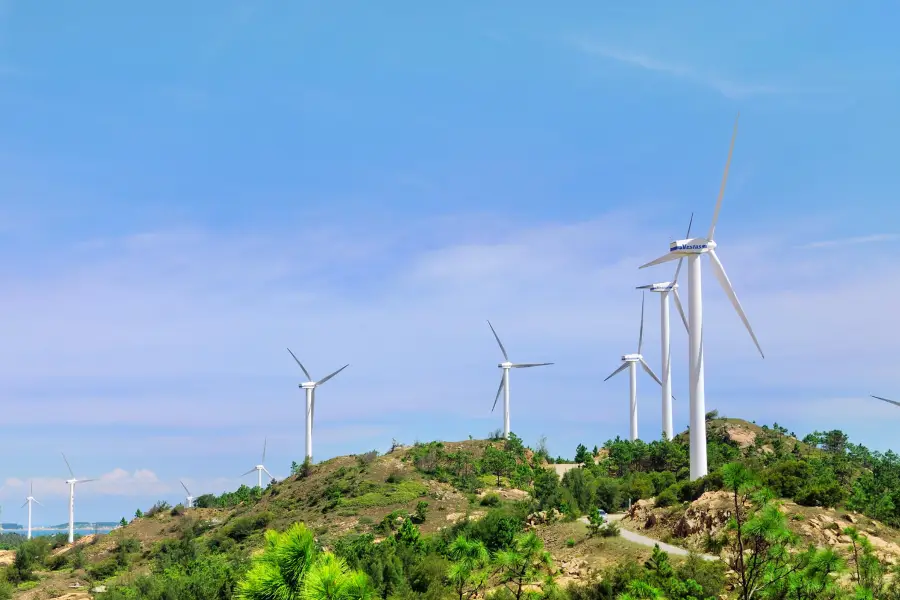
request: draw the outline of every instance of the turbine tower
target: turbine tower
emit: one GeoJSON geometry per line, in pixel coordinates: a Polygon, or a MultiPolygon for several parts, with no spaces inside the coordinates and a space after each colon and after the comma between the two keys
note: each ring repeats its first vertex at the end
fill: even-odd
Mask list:
{"type": "Polygon", "coordinates": [[[76,478],[72,469],[64,453],[62,455],[72,478],[66,481],[66,483],[69,487],[69,516],[68,539],[69,544],[74,544],[74,500],[75,484],[96,481],[96,479],[84,479],[80,480],[76,478]]]}
{"type": "Polygon", "coordinates": [[[182,480],[180,482],[186,493],[186,505],[185,505],[187,509],[193,508],[193,502],[194,498],[182,480]]]}
{"type": "Polygon", "coordinates": [[[872,395],[871,397],[885,402],[893,404],[897,406],[900,406],[900,402],[899,402],[878,396],[872,395]]]}
{"type": "MultiPolygon", "coordinates": [[[[662,416],[663,432],[666,439],[671,440],[674,436],[674,432],[672,416],[671,358],[669,314],[669,293],[673,295],[675,303],[685,327],[686,331],[689,331],[688,323],[678,292],[677,279],[684,259],[679,259],[672,281],[640,286],[636,289],[647,290],[660,294],[661,314],[661,348],[662,370],[662,416]]],[[[690,231],[693,218],[693,213],[690,219],[686,237],[690,237],[690,231]]]]}
{"type": "Polygon", "coordinates": [[[645,371],[659,384],[662,385],[662,383],[643,358],[641,354],[643,334],[644,308],[644,295],[642,292],[641,325],[640,323],[639,341],[637,353],[633,354],[627,354],[622,356],[622,365],[618,368],[603,381],[606,381],[628,368],[630,377],[630,441],[638,440],[637,391],[636,393],[637,377],[637,365],[640,364],[645,371]]]}
{"type": "Polygon", "coordinates": [[[28,540],[32,539],[32,503],[37,504],[43,506],[40,502],[36,500],[33,495],[33,480],[30,485],[30,493],[27,497],[25,502],[22,506],[23,508],[27,505],[28,509],[27,526],[27,538],[28,540]]]}
{"type": "Polygon", "coordinates": [[[738,122],[736,118],[728,156],[709,232],[706,237],[678,240],[670,243],[670,253],[639,267],[643,268],[687,257],[688,264],[689,314],[689,379],[690,401],[690,477],[693,481],[708,474],[705,413],[705,392],[701,281],[701,258],[704,254],[709,256],[713,272],[738,314],[763,358],[764,354],[720,260],[715,251],[717,245],[714,239],[715,229],[721,207],[736,136],[738,122]]]}
{"type": "Polygon", "coordinates": [[[258,477],[258,486],[261,490],[263,488],[262,483],[262,473],[264,472],[269,475],[270,478],[274,480],[275,479],[267,469],[264,465],[266,453],[267,437],[264,441],[264,446],[263,450],[261,463],[257,465],[252,469],[241,475],[243,477],[252,473],[256,470],[258,477]]]}
{"type": "Polygon", "coordinates": [[[288,347],[288,351],[300,367],[307,379],[308,380],[298,386],[306,392],[306,438],[305,443],[306,445],[305,454],[307,460],[312,461],[312,438],[314,418],[315,396],[315,389],[334,377],[350,365],[347,364],[317,382],[312,380],[312,376],[288,347]]]}
{"type": "Polygon", "coordinates": [[[497,364],[499,368],[503,369],[502,377],[491,412],[494,410],[498,401],[501,391],[504,391],[504,420],[503,435],[504,439],[508,439],[510,432],[510,403],[509,370],[512,368],[526,368],[551,365],[555,363],[514,363],[510,362],[507,352],[490,322],[488,321],[489,326],[500,348],[504,358],[504,362],[497,364]]]}

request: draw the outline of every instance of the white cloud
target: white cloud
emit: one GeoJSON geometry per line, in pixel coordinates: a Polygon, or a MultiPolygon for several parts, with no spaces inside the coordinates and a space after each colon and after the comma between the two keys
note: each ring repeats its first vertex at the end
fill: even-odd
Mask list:
{"type": "MultiPolygon", "coordinates": [[[[81,475],[80,478],[96,480],[76,485],[76,495],[80,497],[101,495],[114,496],[135,496],[160,495],[172,491],[171,485],[159,480],[154,471],[147,469],[140,469],[130,472],[122,468],[116,468],[97,477],[81,475]]],[[[0,498],[25,498],[33,484],[34,496],[39,500],[56,497],[68,497],[68,486],[65,478],[35,478],[29,481],[13,477],[5,480],[0,490],[0,498]]]]}
{"type": "Polygon", "coordinates": [[[803,248],[824,248],[840,246],[867,244],[900,240],[900,235],[896,234],[871,234],[863,236],[842,238],[813,242],[800,246],[803,248]]]}
{"type": "Polygon", "coordinates": [[[660,59],[609,46],[583,36],[571,36],[565,39],[570,44],[582,52],[593,56],[690,82],[714,90],[726,98],[737,99],[753,96],[770,95],[777,95],[797,92],[786,87],[767,84],[745,82],[701,70],[687,65],[660,59]]]}
{"type": "MultiPolygon", "coordinates": [[[[205,232],[160,232],[63,250],[59,266],[6,277],[0,312],[7,343],[0,347],[0,390],[10,405],[28,408],[3,414],[8,427],[68,426],[58,445],[114,443],[79,431],[79,427],[107,427],[128,456],[152,455],[167,464],[184,453],[210,456],[246,445],[252,461],[262,435],[281,436],[296,449],[302,443],[301,374],[284,348],[289,345],[317,378],[348,362],[352,366],[321,388],[317,397],[317,445],[339,454],[363,444],[384,446],[392,435],[407,440],[465,432],[483,435],[500,422],[489,410],[497,384],[500,355],[484,320],[490,317],[514,360],[555,361],[555,366],[513,376],[513,428],[533,438],[541,432],[568,448],[570,435],[605,437],[625,432],[627,381],[601,381],[636,344],[640,298],[634,286],[670,277],[674,264],[638,271],[636,267],[659,253],[643,240],[667,240],[666,232],[621,213],[589,221],[520,228],[495,237],[456,219],[449,226],[429,224],[397,251],[397,232],[388,228],[363,232],[324,227],[297,246],[291,236],[217,235],[205,232]]],[[[887,256],[860,259],[863,247],[832,256],[790,252],[790,238],[729,237],[723,230],[719,253],[767,355],[762,361],[709,269],[703,266],[709,407],[746,418],[790,420],[788,426],[803,432],[805,423],[780,400],[787,394],[826,398],[900,389],[895,367],[900,342],[884,333],[900,283],[900,268],[887,256]]],[[[686,404],[684,334],[673,320],[674,392],[686,404]]],[[[658,390],[642,381],[639,392],[643,432],[658,429],[658,390]]],[[[658,363],[658,314],[649,298],[644,353],[655,369],[658,363]]],[[[853,414],[853,407],[828,406],[835,421],[853,414]]],[[[12,441],[0,440],[3,456],[17,451],[12,441]]],[[[172,489],[172,485],[143,481],[146,489],[172,489]]],[[[685,410],[677,409],[676,423],[686,422],[685,410]]]]}

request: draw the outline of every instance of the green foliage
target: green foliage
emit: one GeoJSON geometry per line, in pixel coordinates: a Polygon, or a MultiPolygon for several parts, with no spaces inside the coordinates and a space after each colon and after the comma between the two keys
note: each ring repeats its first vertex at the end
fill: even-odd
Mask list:
{"type": "Polygon", "coordinates": [[[483,496],[479,502],[481,506],[490,507],[498,507],[501,503],[501,499],[499,495],[495,493],[488,493],[483,496]]]}
{"type": "Polygon", "coordinates": [[[171,509],[171,505],[166,501],[162,500],[155,503],[144,515],[149,518],[153,517],[159,513],[167,511],[171,509]]]}
{"type": "Polygon", "coordinates": [[[358,600],[374,598],[375,591],[366,573],[349,569],[346,560],[331,553],[320,551],[317,547],[312,533],[304,525],[296,524],[283,533],[272,531],[266,532],[266,543],[264,552],[253,560],[253,565],[238,585],[237,599],[246,600],[269,600],[275,598],[282,600],[323,600],[327,599],[358,600]]]}
{"type": "Polygon", "coordinates": [[[429,503],[425,501],[419,501],[416,506],[414,518],[415,522],[420,524],[425,522],[427,515],[429,503]]]}

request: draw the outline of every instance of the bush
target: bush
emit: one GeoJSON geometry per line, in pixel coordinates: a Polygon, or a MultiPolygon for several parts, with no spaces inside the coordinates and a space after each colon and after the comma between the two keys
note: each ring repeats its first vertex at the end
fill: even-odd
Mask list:
{"type": "Polygon", "coordinates": [[[357,459],[358,465],[361,469],[365,469],[377,458],[378,454],[378,450],[373,450],[363,454],[357,455],[357,459]]]}
{"type": "Polygon", "coordinates": [[[238,542],[247,538],[255,532],[263,530],[271,520],[271,513],[266,512],[253,516],[234,517],[225,527],[223,531],[226,536],[238,542]]]}
{"type": "Polygon", "coordinates": [[[491,507],[496,507],[501,504],[501,500],[500,496],[496,493],[488,493],[483,496],[480,501],[480,506],[491,507]]]}
{"type": "Polygon", "coordinates": [[[385,481],[386,483],[393,484],[401,483],[405,478],[403,473],[398,470],[393,470],[387,477],[385,481]]]}
{"type": "Polygon", "coordinates": [[[620,534],[620,527],[618,523],[610,521],[607,521],[605,525],[599,529],[600,536],[605,538],[612,537],[618,537],[620,534]]]}
{"type": "Polygon", "coordinates": [[[88,577],[92,580],[97,581],[103,580],[114,576],[120,565],[115,558],[109,558],[99,563],[89,566],[87,570],[88,577]]]}
{"type": "Polygon", "coordinates": [[[417,504],[415,514],[413,518],[413,521],[420,524],[425,522],[429,505],[429,503],[425,501],[419,501],[417,504]]]}
{"type": "Polygon", "coordinates": [[[153,505],[144,515],[149,518],[153,517],[158,514],[165,511],[171,509],[171,505],[166,501],[160,500],[153,505]]]}
{"type": "Polygon", "coordinates": [[[181,516],[185,514],[185,509],[184,505],[179,503],[172,508],[170,512],[170,516],[181,516]]]}
{"type": "Polygon", "coordinates": [[[664,490],[656,496],[655,502],[655,506],[661,508],[670,506],[676,504],[678,500],[673,486],[664,490]]]}

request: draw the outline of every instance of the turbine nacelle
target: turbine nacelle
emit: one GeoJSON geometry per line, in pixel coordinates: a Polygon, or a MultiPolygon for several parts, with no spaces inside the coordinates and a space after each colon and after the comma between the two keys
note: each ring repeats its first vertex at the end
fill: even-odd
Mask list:
{"type": "Polygon", "coordinates": [[[75,479],[69,479],[71,480],[66,480],[65,484],[66,483],[68,485],[72,485],[76,484],[79,480],[75,479]]]}
{"type": "Polygon", "coordinates": [[[498,368],[508,369],[513,367],[513,363],[507,361],[507,362],[500,363],[498,364],[498,368]]]}
{"type": "Polygon", "coordinates": [[[317,382],[313,382],[312,381],[308,382],[305,382],[298,385],[302,389],[313,389],[317,387],[317,382]]]}
{"type": "Polygon", "coordinates": [[[637,353],[627,354],[622,356],[622,362],[640,362],[642,359],[642,355],[637,353]]]}
{"type": "Polygon", "coordinates": [[[704,238],[690,238],[692,239],[677,240],[670,243],[670,248],[669,252],[674,254],[681,255],[700,254],[705,253],[716,248],[717,244],[712,240],[704,238]]]}

